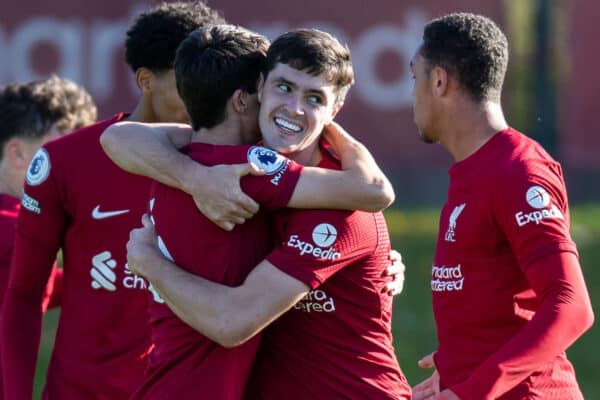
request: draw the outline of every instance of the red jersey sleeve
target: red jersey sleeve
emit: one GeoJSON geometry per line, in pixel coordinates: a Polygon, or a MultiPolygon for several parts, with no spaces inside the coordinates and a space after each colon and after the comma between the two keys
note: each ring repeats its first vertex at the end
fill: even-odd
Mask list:
{"type": "Polygon", "coordinates": [[[2,351],[2,359],[5,387],[5,400],[14,399],[31,398],[34,372],[41,331],[42,300],[57,252],[61,245],[66,219],[54,177],[50,154],[42,147],[34,156],[27,173],[27,179],[22,200],[22,205],[17,221],[17,232],[11,266],[9,285],[5,300],[0,342],[2,351]]]}
{"type": "Polygon", "coordinates": [[[577,254],[576,247],[570,236],[569,230],[570,222],[568,203],[561,169],[558,164],[544,164],[540,166],[524,164],[517,170],[496,182],[492,200],[494,216],[500,228],[504,232],[507,239],[521,269],[525,271],[532,262],[553,252],[567,251],[577,254]]]}
{"type": "Polygon", "coordinates": [[[305,283],[312,289],[316,288],[341,269],[374,251],[374,244],[366,231],[359,229],[361,224],[356,224],[357,213],[345,211],[323,210],[287,210],[287,220],[282,235],[283,241],[265,258],[272,264],[287,274],[305,283]]]}
{"type": "Polygon", "coordinates": [[[252,146],[247,153],[247,158],[248,162],[252,162],[265,172],[265,175],[259,176],[248,175],[241,178],[241,183],[242,190],[265,208],[271,210],[285,208],[289,202],[301,174],[303,166],[283,156],[272,150],[259,146],[252,146]]]}
{"type": "MultiPolygon", "coordinates": [[[[566,350],[578,337],[590,327],[593,321],[593,313],[580,266],[576,257],[571,251],[551,254],[533,261],[526,272],[527,278],[535,292],[541,300],[541,304],[533,318],[509,341],[493,354],[473,372],[467,380],[449,388],[463,400],[495,399],[511,389],[566,350]]],[[[575,392],[572,398],[579,398],[575,392]]]]}

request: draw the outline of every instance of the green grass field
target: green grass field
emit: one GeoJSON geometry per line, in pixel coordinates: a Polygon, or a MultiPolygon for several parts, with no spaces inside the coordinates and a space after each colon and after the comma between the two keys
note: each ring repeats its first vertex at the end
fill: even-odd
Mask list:
{"type": "MultiPolygon", "coordinates": [[[[419,358],[435,349],[436,345],[435,327],[431,310],[430,291],[430,268],[438,222],[438,210],[403,210],[393,209],[386,213],[394,247],[402,252],[407,269],[404,293],[395,298],[394,320],[393,331],[397,353],[402,367],[411,384],[415,384],[427,376],[430,372],[421,370],[415,365],[419,358]]],[[[574,207],[572,211],[572,234],[579,247],[581,260],[589,291],[596,310],[600,309],[600,270],[595,269],[595,264],[600,262],[600,205],[574,207]]],[[[597,378],[597,372],[600,368],[600,360],[597,355],[600,351],[600,329],[597,324],[568,351],[571,360],[575,366],[582,389],[586,399],[600,399],[600,382],[597,378]]],[[[36,377],[36,393],[34,398],[39,398],[43,379],[58,315],[57,310],[47,313],[44,324],[44,333],[40,350],[40,361],[36,377]]]]}

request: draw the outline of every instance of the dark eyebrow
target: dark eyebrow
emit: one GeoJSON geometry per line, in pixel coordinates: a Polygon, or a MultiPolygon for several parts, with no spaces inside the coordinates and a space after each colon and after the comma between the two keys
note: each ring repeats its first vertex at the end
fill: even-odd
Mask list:
{"type": "MultiPolygon", "coordinates": [[[[281,77],[273,79],[275,80],[273,81],[278,84],[285,84],[289,86],[294,89],[297,89],[297,85],[293,83],[282,77],[281,77]]],[[[320,89],[309,88],[309,89],[305,91],[311,94],[315,94],[325,98],[326,96],[324,91],[320,89]]]]}
{"type": "Polygon", "coordinates": [[[291,82],[286,79],[282,77],[279,77],[274,80],[276,83],[280,84],[282,83],[287,85],[293,88],[296,88],[296,85],[292,82],[291,82]]]}

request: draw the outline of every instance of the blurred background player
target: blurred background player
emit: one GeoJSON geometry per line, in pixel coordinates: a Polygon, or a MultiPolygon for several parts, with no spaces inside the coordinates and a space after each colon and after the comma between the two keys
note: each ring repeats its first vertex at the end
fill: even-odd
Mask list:
{"type": "Polygon", "coordinates": [[[107,125],[125,119],[148,122],[171,121],[187,122],[188,117],[175,88],[173,64],[177,46],[191,31],[206,23],[223,22],[222,17],[201,2],[162,3],[140,15],[127,32],[126,59],[134,74],[142,95],[130,116],[122,113],[46,145],[35,154],[26,175],[25,201],[17,222],[17,235],[1,330],[2,358],[6,399],[31,399],[34,373],[40,336],[42,296],[57,252],[62,247],[64,271],[62,307],[53,353],[48,370],[44,395],[45,399],[77,400],[84,399],[128,399],[141,382],[150,346],[145,293],[147,285],[143,279],[133,276],[126,266],[125,247],[129,232],[137,224],[147,205],[149,180],[124,173],[103,154],[98,138],[107,125]]]}
{"type": "Polygon", "coordinates": [[[438,350],[421,361],[421,366],[438,368],[433,376],[415,387],[414,399],[555,399],[568,400],[583,399],[571,364],[564,351],[592,325],[593,314],[578,258],[577,248],[569,233],[570,221],[568,201],[561,167],[538,143],[510,127],[505,120],[500,101],[508,60],[508,45],[506,37],[493,21],[483,16],[465,13],[455,13],[433,20],[425,26],[422,42],[410,64],[414,80],[414,120],[425,143],[438,143],[450,153],[456,162],[450,170],[450,184],[447,201],[441,212],[438,237],[432,269],[431,286],[438,338],[438,350]]]}
{"type": "MultiPolygon", "coordinates": [[[[9,270],[15,236],[16,223],[27,169],[34,154],[41,145],[59,136],[96,122],[97,109],[89,93],[82,87],[71,81],[53,76],[47,79],[23,84],[11,84],[0,89],[0,307],[3,302],[9,278],[9,270]]],[[[54,268],[42,301],[42,310],[60,304],[60,293],[62,270],[54,268]]],[[[0,379],[0,398],[3,398],[2,381],[0,379]]]]}

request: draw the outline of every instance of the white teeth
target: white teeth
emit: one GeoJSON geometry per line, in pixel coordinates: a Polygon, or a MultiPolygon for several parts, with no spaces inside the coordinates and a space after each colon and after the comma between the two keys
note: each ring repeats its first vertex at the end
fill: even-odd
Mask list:
{"type": "Polygon", "coordinates": [[[300,132],[302,128],[299,126],[289,122],[281,118],[275,118],[274,120],[276,124],[288,130],[290,130],[294,132],[300,132]]]}

